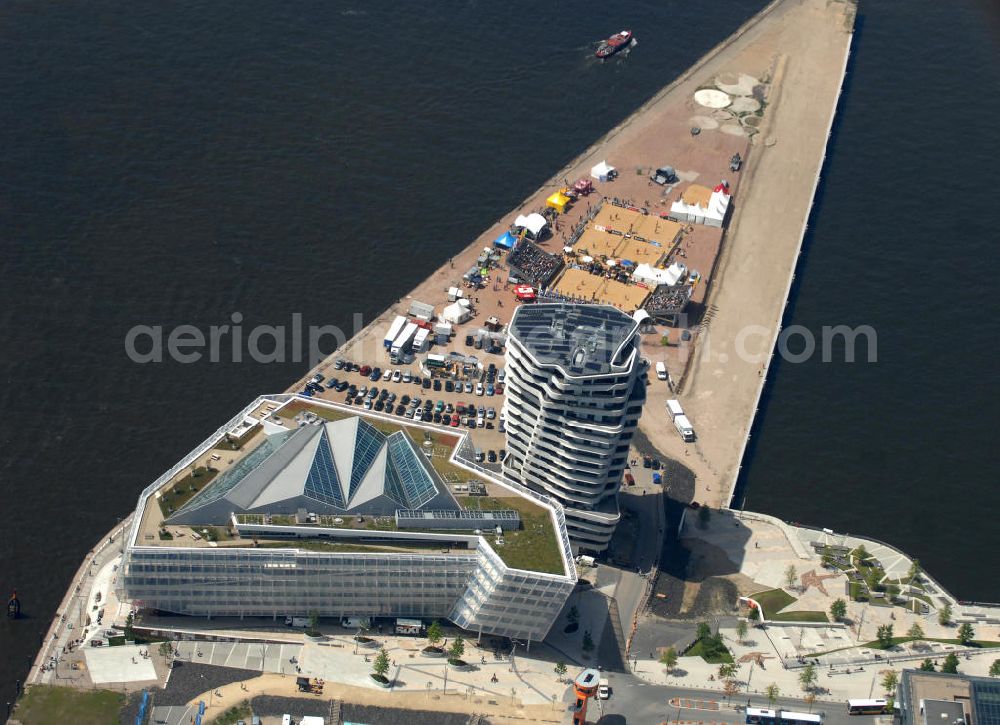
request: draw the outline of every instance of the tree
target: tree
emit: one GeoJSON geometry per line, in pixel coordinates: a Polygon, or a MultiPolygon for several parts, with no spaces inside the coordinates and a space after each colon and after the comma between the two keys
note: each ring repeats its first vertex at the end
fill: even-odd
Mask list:
{"type": "Polygon", "coordinates": [[[449,658],[453,660],[460,660],[464,654],[465,650],[464,640],[461,636],[457,636],[449,649],[449,658]]]}
{"type": "Polygon", "coordinates": [[[134,633],[133,629],[134,623],[134,614],[130,611],[126,619],[124,630],[124,636],[127,641],[134,641],[134,633]]]}
{"type": "Polygon", "coordinates": [[[808,705],[808,712],[811,713],[811,709],[815,702],[816,696],[815,692],[809,692],[802,698],[808,705]]]}
{"type": "Polygon", "coordinates": [[[922,572],[922,568],[918,559],[913,559],[910,566],[908,573],[911,583],[917,580],[922,572]]]}
{"type": "Polygon", "coordinates": [[[855,551],[855,558],[859,563],[867,560],[869,555],[865,548],[863,544],[860,544],[855,551]]]}
{"type": "Polygon", "coordinates": [[[888,601],[895,601],[899,595],[901,590],[899,586],[895,584],[888,584],[885,589],[888,601]]]}
{"type": "Polygon", "coordinates": [[[318,629],[320,619],[319,615],[317,611],[314,610],[309,613],[309,628],[314,631],[318,629]]]}
{"type": "Polygon", "coordinates": [[[907,636],[915,640],[923,639],[925,635],[921,625],[916,621],[909,629],[907,632],[907,636]]]}
{"type": "Polygon", "coordinates": [[[784,573],[786,586],[790,589],[794,586],[797,577],[797,573],[796,569],[794,565],[789,565],[786,569],[784,573]]]}
{"type": "Polygon", "coordinates": [[[434,620],[428,628],[426,634],[426,638],[430,646],[436,647],[438,642],[443,638],[443,634],[441,626],[437,620],[434,620]]]}
{"type": "Polygon", "coordinates": [[[697,640],[704,640],[711,636],[712,633],[709,624],[705,622],[702,622],[697,625],[696,636],[697,640]]]}
{"type": "Polygon", "coordinates": [[[974,629],[969,622],[963,624],[959,627],[957,636],[960,644],[967,645],[974,641],[975,635],[974,629]]]}
{"type": "Polygon", "coordinates": [[[780,688],[774,683],[772,683],[766,687],[764,693],[767,698],[769,705],[772,709],[777,700],[780,695],[780,688]]]}
{"type": "Polygon", "coordinates": [[[390,668],[390,659],[388,654],[384,648],[381,648],[376,656],[373,665],[373,671],[378,678],[383,680],[386,679],[386,674],[390,668]]]}
{"type": "Polygon", "coordinates": [[[945,626],[951,622],[952,612],[951,604],[946,602],[938,611],[938,620],[940,625],[945,626]]]}
{"type": "Polygon", "coordinates": [[[888,696],[892,696],[894,694],[899,681],[898,676],[895,670],[889,670],[884,673],[881,683],[884,690],[888,696]]]}
{"type": "Polygon", "coordinates": [[[724,684],[724,688],[723,691],[727,698],[727,702],[734,696],[739,693],[739,688],[738,684],[735,680],[731,679],[727,679],[724,684]]]}
{"type": "Polygon", "coordinates": [[[821,560],[822,566],[825,568],[835,568],[835,560],[833,556],[829,553],[823,553],[821,560]]]}
{"type": "Polygon", "coordinates": [[[568,669],[565,663],[560,661],[555,664],[554,671],[557,677],[560,682],[566,674],[568,669]]]}
{"type": "Polygon", "coordinates": [[[894,635],[893,630],[893,625],[889,624],[877,626],[876,636],[880,649],[887,649],[893,646],[894,635]]]}
{"type": "Polygon", "coordinates": [[[741,644],[745,641],[748,631],[748,625],[745,619],[738,619],[736,626],[736,632],[739,643],[741,644]]]}
{"type": "Polygon", "coordinates": [[[678,656],[674,647],[669,647],[661,653],[659,661],[665,668],[668,672],[672,672],[676,666],[678,661],[678,656]]]}
{"type": "Polygon", "coordinates": [[[841,598],[836,598],[830,606],[830,613],[833,619],[838,622],[843,620],[846,616],[847,610],[847,606],[845,600],[841,598]]]}
{"type": "Polygon", "coordinates": [[[576,605],[572,605],[568,611],[566,617],[568,623],[573,624],[577,624],[579,621],[579,611],[576,605]]]}
{"type": "Polygon", "coordinates": [[[919,670],[927,672],[935,672],[936,668],[934,663],[931,659],[927,658],[919,665],[919,670]]]}
{"type": "Polygon", "coordinates": [[[718,674],[720,679],[725,680],[733,678],[737,671],[737,664],[727,662],[719,665],[718,674]]]}
{"type": "Polygon", "coordinates": [[[992,677],[1000,677],[1000,659],[998,659],[993,661],[989,669],[989,675],[992,677]]]}
{"type": "Polygon", "coordinates": [[[807,692],[810,692],[818,676],[816,670],[815,665],[810,663],[805,666],[799,675],[799,679],[802,689],[807,692]]]}
{"type": "Polygon", "coordinates": [[[942,664],[941,671],[942,673],[957,674],[959,661],[957,656],[953,653],[949,653],[942,664]]]}
{"type": "Polygon", "coordinates": [[[588,630],[587,632],[584,633],[582,647],[585,652],[588,652],[594,649],[594,643],[588,630]]]}
{"type": "Polygon", "coordinates": [[[707,529],[711,519],[711,510],[706,506],[700,506],[698,513],[698,523],[700,528],[707,529]]]}

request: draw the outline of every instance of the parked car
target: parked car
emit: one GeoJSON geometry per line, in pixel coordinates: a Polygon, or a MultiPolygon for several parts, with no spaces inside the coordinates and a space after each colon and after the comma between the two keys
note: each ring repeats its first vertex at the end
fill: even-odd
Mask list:
{"type": "Polygon", "coordinates": [[[398,369],[394,369],[392,373],[392,382],[400,382],[402,378],[402,373],[398,369]]]}
{"type": "Polygon", "coordinates": [[[487,461],[491,463],[497,462],[497,453],[492,449],[488,451],[487,457],[487,461]]]}
{"type": "Polygon", "coordinates": [[[504,369],[500,369],[497,376],[497,380],[500,384],[504,382],[506,377],[506,373],[504,369]]]}
{"type": "Polygon", "coordinates": [[[433,382],[433,389],[437,392],[442,390],[442,384],[440,380],[436,378],[433,382]]]}
{"type": "Polygon", "coordinates": [[[402,382],[407,383],[409,383],[413,380],[411,372],[407,370],[403,373],[402,378],[402,382]]]}
{"type": "Polygon", "coordinates": [[[483,383],[477,383],[475,387],[475,394],[478,396],[482,396],[484,393],[484,388],[482,384],[483,383]]]}
{"type": "Polygon", "coordinates": [[[446,413],[442,415],[442,423],[445,425],[450,426],[451,424],[451,415],[447,413],[446,413]]]}
{"type": "Polygon", "coordinates": [[[424,390],[428,390],[432,388],[431,380],[429,379],[424,379],[422,382],[422,387],[424,390]]]}
{"type": "Polygon", "coordinates": [[[377,400],[374,405],[375,410],[380,412],[384,410],[385,406],[384,402],[381,400],[377,400]]]}
{"type": "Polygon", "coordinates": [[[495,389],[493,384],[492,383],[488,383],[486,387],[486,395],[492,397],[495,393],[495,389]]]}
{"type": "Polygon", "coordinates": [[[473,386],[471,382],[467,381],[464,384],[464,392],[468,394],[472,394],[473,392],[473,386]]]}
{"type": "Polygon", "coordinates": [[[329,378],[326,383],[326,387],[329,389],[335,389],[339,383],[339,380],[336,378],[329,378]]]}
{"type": "Polygon", "coordinates": [[[368,365],[363,365],[359,370],[360,375],[367,377],[371,372],[371,367],[368,365]]]}
{"type": "Polygon", "coordinates": [[[395,411],[396,415],[397,415],[401,416],[405,414],[407,410],[406,406],[402,404],[401,404],[397,406],[395,411]]]}
{"type": "Polygon", "coordinates": [[[382,376],[382,380],[386,382],[391,381],[392,377],[392,371],[388,369],[383,372],[382,376]]]}
{"type": "Polygon", "coordinates": [[[373,368],[368,378],[372,381],[377,381],[381,379],[381,369],[377,367],[373,368]]]}
{"type": "Polygon", "coordinates": [[[411,399],[410,400],[410,396],[403,394],[401,398],[400,399],[400,403],[405,406],[409,404],[411,399]]]}
{"type": "Polygon", "coordinates": [[[447,382],[446,380],[444,387],[446,392],[454,392],[455,385],[452,380],[448,380],[447,382]]]}
{"type": "Polygon", "coordinates": [[[311,382],[318,384],[322,382],[326,377],[321,373],[317,373],[311,378],[311,382]]]}
{"type": "Polygon", "coordinates": [[[343,358],[336,360],[334,364],[334,369],[339,370],[344,369],[346,362],[343,358]]]}
{"type": "Polygon", "coordinates": [[[460,423],[460,419],[458,415],[455,415],[451,420],[451,426],[454,427],[458,427],[460,423]]]}
{"type": "Polygon", "coordinates": [[[489,407],[486,411],[486,417],[489,419],[494,419],[496,416],[496,411],[494,407],[489,407]]]}
{"type": "Polygon", "coordinates": [[[475,341],[473,335],[466,335],[465,340],[465,345],[468,346],[473,346],[473,345],[475,341]]]}

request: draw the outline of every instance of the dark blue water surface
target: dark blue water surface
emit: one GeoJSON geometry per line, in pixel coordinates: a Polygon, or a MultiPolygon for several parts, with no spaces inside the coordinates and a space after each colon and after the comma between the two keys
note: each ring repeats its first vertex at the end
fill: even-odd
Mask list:
{"type": "MultiPolygon", "coordinates": [[[[140,490],[259,392],[280,390],[306,369],[305,362],[136,365],[124,354],[124,336],[133,325],[224,324],[239,311],[244,325],[285,324],[299,311],[307,324],[350,326],[354,312],[371,319],[761,7],[762,0],[720,0],[710,3],[605,2],[593,7],[526,2],[413,4],[213,2],[125,3],[11,1],[0,7],[0,244],[0,371],[4,384],[0,401],[0,593],[19,588],[27,617],[0,625],[0,687],[7,696],[26,669],[72,575],[87,550],[133,506],[140,490]],[[604,65],[592,61],[589,43],[628,23],[641,41],[629,59],[604,65]]],[[[959,596],[1000,599],[1000,584],[961,563],[1000,568],[993,540],[995,454],[986,439],[996,418],[994,280],[995,204],[991,193],[998,83],[997,41],[984,3],[915,1],[868,6],[793,310],[800,324],[869,323],[879,328],[879,365],[783,365],[774,380],[752,454],[749,505],[786,517],[877,535],[913,551],[959,596]]]]}

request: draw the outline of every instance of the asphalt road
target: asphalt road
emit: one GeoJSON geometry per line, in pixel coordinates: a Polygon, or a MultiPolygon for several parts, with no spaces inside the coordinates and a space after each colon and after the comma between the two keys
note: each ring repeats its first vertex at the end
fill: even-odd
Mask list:
{"type": "MultiPolygon", "coordinates": [[[[727,707],[724,695],[718,692],[653,685],[633,676],[612,673],[607,676],[614,692],[609,700],[594,705],[588,714],[588,720],[602,724],[623,723],[653,725],[663,722],[684,721],[702,721],[707,725],[711,723],[729,723],[733,725],[741,725],[746,721],[742,709],[747,703],[746,696],[736,696],[727,707]],[[694,700],[713,700],[721,704],[720,710],[685,708],[667,704],[673,698],[684,698],[694,700]]],[[[813,705],[812,712],[823,715],[823,725],[875,725],[881,718],[866,716],[848,716],[845,705],[831,707],[831,703],[818,703],[813,705]]],[[[778,698],[776,708],[807,712],[811,709],[804,701],[788,698],[778,698]]],[[[752,699],[751,706],[767,708],[767,701],[757,697],[752,699]]],[[[885,723],[891,718],[884,718],[885,723]]]]}

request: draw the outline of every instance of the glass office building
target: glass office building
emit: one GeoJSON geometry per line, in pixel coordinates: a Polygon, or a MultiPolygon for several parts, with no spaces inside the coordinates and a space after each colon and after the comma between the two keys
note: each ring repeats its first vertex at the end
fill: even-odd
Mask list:
{"type": "MultiPolygon", "coordinates": [[[[410,516],[461,507],[405,432],[382,434],[353,410],[349,419],[270,431],[266,438],[165,519],[154,502],[179,476],[213,450],[232,423],[215,434],[143,492],[127,540],[118,594],[135,607],[193,616],[222,617],[281,617],[317,612],[320,616],[406,617],[449,620],[470,631],[537,641],[545,636],[577,583],[561,505],[507,482],[491,479],[491,473],[468,464],[460,454],[470,448],[466,433],[452,451],[449,463],[516,496],[527,498],[550,519],[560,564],[558,573],[509,567],[501,554],[504,535],[476,531],[432,532],[387,526],[380,530],[350,523],[367,515],[361,498],[367,498],[382,517],[387,500],[410,516]],[[155,536],[162,528],[208,524],[207,515],[236,534],[234,539],[210,543],[185,537],[183,546],[155,536]],[[301,512],[323,505],[329,507],[304,519],[301,512]]],[[[233,420],[295,400],[297,396],[273,396],[256,400],[233,420]]],[[[309,402],[314,406],[338,407],[322,402],[309,402]]]]}

